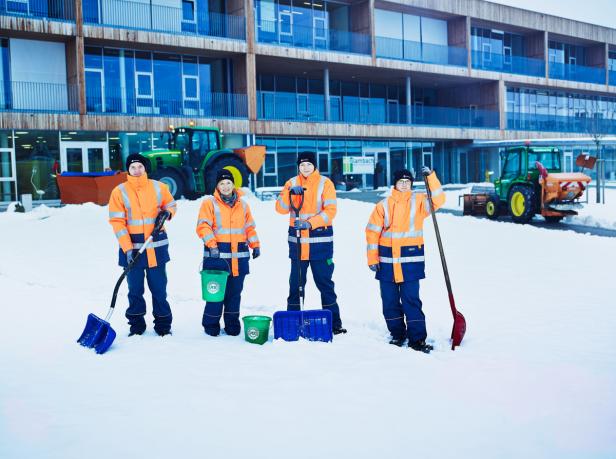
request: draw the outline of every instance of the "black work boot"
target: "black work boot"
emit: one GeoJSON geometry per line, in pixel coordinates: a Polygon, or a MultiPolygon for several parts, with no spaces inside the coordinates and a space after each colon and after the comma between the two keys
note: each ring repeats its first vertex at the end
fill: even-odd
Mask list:
{"type": "Polygon", "coordinates": [[[170,329],[156,330],[155,328],[157,335],[162,337],[168,335],[172,335],[172,333],[170,329]]]}
{"type": "Polygon", "coordinates": [[[435,348],[431,345],[426,343],[425,340],[421,340],[423,341],[410,342],[410,340],[408,346],[414,350],[423,352],[427,354],[428,354],[435,348]]]}
{"type": "Polygon", "coordinates": [[[130,324],[130,331],[128,336],[130,337],[136,335],[143,335],[146,329],[146,325],[145,320],[130,324]]]}
{"type": "Polygon", "coordinates": [[[389,345],[390,344],[400,347],[403,345],[406,340],[407,339],[403,337],[401,338],[393,338],[389,341],[389,345]]]}
{"type": "Polygon", "coordinates": [[[337,328],[333,328],[333,330],[332,330],[334,335],[342,334],[346,334],[347,332],[348,331],[344,328],[340,327],[335,327],[337,328]]]}

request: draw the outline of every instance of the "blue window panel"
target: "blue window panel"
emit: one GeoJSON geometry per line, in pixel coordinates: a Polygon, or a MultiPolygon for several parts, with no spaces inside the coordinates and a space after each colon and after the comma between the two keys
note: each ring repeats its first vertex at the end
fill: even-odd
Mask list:
{"type": "Polygon", "coordinates": [[[138,96],[152,96],[151,87],[151,75],[138,75],[137,81],[138,87],[137,85],[138,91],[138,96]]]}
{"type": "Polygon", "coordinates": [[[188,98],[197,98],[198,91],[197,90],[197,80],[193,78],[185,78],[184,80],[185,86],[184,90],[185,92],[185,96],[188,98]]]}
{"type": "Polygon", "coordinates": [[[86,71],[85,73],[86,91],[86,107],[88,112],[103,112],[102,82],[102,74],[98,71],[86,71]]]}

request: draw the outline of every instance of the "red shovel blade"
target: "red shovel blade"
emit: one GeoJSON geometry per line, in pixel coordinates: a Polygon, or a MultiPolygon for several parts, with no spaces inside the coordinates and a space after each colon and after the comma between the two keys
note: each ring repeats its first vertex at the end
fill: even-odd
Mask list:
{"type": "Polygon", "coordinates": [[[452,350],[455,350],[455,347],[460,345],[462,341],[466,331],[466,322],[464,316],[458,311],[456,311],[454,317],[454,322],[451,336],[452,342],[452,350]]]}

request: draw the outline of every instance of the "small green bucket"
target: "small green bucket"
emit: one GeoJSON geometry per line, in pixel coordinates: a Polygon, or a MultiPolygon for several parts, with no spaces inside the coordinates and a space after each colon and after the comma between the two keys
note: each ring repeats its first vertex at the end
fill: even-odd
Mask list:
{"type": "Polygon", "coordinates": [[[268,341],[270,324],[272,319],[270,317],[257,315],[247,316],[243,317],[245,339],[247,342],[261,345],[268,341]]]}
{"type": "Polygon", "coordinates": [[[226,271],[205,269],[201,271],[202,296],[203,300],[213,302],[222,302],[224,299],[227,280],[229,273],[226,271]]]}

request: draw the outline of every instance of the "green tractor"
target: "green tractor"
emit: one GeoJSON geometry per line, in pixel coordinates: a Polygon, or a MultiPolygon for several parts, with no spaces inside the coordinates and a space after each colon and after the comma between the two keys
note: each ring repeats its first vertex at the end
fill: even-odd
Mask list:
{"type": "Polygon", "coordinates": [[[504,162],[500,178],[495,181],[495,192],[481,195],[472,195],[469,205],[485,202],[485,214],[491,219],[495,219],[502,215],[510,215],[515,223],[528,223],[535,214],[541,214],[547,222],[554,223],[558,222],[566,216],[577,214],[576,210],[582,205],[578,202],[591,178],[582,173],[561,173],[561,153],[557,147],[541,147],[526,145],[508,148],[503,155],[504,162]]]}
{"type": "Polygon", "coordinates": [[[179,127],[171,130],[168,134],[168,150],[153,150],[142,154],[150,159],[152,168],[151,177],[167,184],[172,195],[177,199],[183,196],[189,199],[194,199],[205,194],[212,194],[216,185],[215,181],[217,171],[224,168],[230,171],[233,176],[236,187],[244,187],[248,186],[249,173],[258,173],[265,159],[265,146],[255,146],[232,149],[222,149],[221,142],[221,135],[219,129],[214,127],[179,127]]]}

